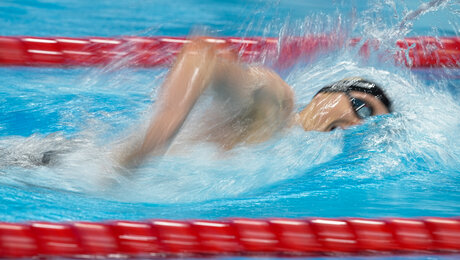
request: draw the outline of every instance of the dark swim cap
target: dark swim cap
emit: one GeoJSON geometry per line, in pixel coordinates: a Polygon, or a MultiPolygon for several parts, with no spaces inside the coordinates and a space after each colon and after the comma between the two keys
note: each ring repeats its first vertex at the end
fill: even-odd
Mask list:
{"type": "Polygon", "coordinates": [[[372,95],[379,100],[385,105],[389,112],[392,112],[391,105],[391,101],[387,97],[381,87],[374,83],[370,81],[357,77],[352,78],[347,78],[336,82],[330,85],[326,86],[319,90],[317,94],[327,92],[341,92],[348,93],[351,91],[356,91],[372,95]]]}

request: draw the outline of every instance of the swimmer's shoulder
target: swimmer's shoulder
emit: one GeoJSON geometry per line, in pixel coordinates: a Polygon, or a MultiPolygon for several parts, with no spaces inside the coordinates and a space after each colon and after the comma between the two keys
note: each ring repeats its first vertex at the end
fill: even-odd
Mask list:
{"type": "Polygon", "coordinates": [[[274,71],[265,67],[250,67],[250,74],[257,83],[252,93],[253,101],[240,120],[248,123],[243,127],[245,131],[241,132],[241,141],[247,143],[258,143],[266,141],[274,136],[278,132],[285,128],[291,120],[294,104],[294,93],[291,87],[274,71]]]}
{"type": "Polygon", "coordinates": [[[260,92],[264,92],[264,96],[271,97],[275,101],[277,107],[282,110],[286,113],[291,113],[293,109],[294,105],[294,91],[276,72],[269,68],[261,66],[255,66],[250,68],[250,73],[256,82],[258,82],[257,87],[254,91],[255,93],[260,92]]]}

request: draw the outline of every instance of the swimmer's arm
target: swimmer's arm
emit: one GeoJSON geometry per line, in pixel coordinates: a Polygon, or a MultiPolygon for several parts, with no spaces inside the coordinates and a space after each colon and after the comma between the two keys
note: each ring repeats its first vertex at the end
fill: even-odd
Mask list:
{"type": "Polygon", "coordinates": [[[182,125],[193,106],[212,79],[213,71],[216,61],[216,53],[213,47],[210,45],[198,40],[187,44],[182,50],[161,87],[161,91],[157,111],[151,119],[149,126],[142,144],[137,147],[121,159],[121,164],[126,167],[131,167],[136,166],[142,162],[146,156],[154,152],[162,152],[172,140],[182,125]]]}
{"type": "Polygon", "coordinates": [[[256,90],[262,90],[268,97],[272,97],[278,101],[289,104],[287,110],[292,110],[293,98],[292,90],[277,74],[266,68],[247,67],[236,61],[236,56],[232,53],[220,53],[218,58],[217,52],[212,45],[199,40],[195,40],[185,46],[179,55],[162,86],[157,113],[152,117],[144,139],[141,144],[125,155],[120,160],[121,164],[126,167],[136,166],[142,162],[146,156],[154,152],[161,152],[172,140],[184,122],[187,116],[202,93],[209,85],[222,86],[221,90],[234,101],[246,104],[256,90]],[[245,87],[254,84],[261,86],[257,89],[245,87]]]}

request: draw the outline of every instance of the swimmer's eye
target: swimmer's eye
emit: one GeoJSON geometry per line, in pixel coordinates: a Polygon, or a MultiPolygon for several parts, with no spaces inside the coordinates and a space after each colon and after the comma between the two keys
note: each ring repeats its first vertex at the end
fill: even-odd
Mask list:
{"type": "Polygon", "coordinates": [[[356,114],[360,119],[364,119],[369,117],[373,115],[373,109],[371,105],[370,105],[365,101],[361,99],[353,97],[350,98],[350,99],[352,107],[356,114]]]}
{"type": "Polygon", "coordinates": [[[336,126],[330,126],[328,131],[330,132],[333,131],[337,130],[339,128],[336,126]]]}

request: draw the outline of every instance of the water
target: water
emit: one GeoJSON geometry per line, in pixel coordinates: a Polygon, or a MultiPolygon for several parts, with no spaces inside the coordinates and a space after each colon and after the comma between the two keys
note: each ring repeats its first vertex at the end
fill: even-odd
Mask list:
{"type": "MultiPolygon", "coordinates": [[[[305,3],[294,1],[189,1],[179,4],[168,1],[1,1],[0,10],[0,35],[74,36],[155,35],[185,35],[197,29],[213,35],[253,35],[274,36],[305,35],[325,33],[348,37],[380,38],[383,49],[366,60],[358,58],[358,48],[349,48],[323,54],[280,73],[294,89],[296,96],[296,110],[300,110],[322,86],[345,77],[358,75],[379,82],[393,100],[395,113],[374,118],[363,125],[330,133],[305,132],[295,127],[264,144],[240,147],[223,154],[210,144],[198,143],[162,158],[154,158],[131,176],[120,174],[110,156],[124,138],[139,130],[151,112],[150,106],[156,99],[158,87],[165,75],[165,69],[133,69],[121,67],[63,69],[47,68],[0,68],[0,174],[0,221],[46,220],[50,221],[166,218],[173,219],[203,218],[210,219],[235,216],[254,217],[291,217],[320,216],[325,217],[460,216],[460,142],[457,136],[460,129],[460,114],[458,69],[411,71],[389,62],[396,38],[418,35],[458,36],[460,4],[455,1],[432,1],[431,5],[420,1],[328,1],[305,3]],[[62,151],[49,167],[40,165],[44,151],[62,151]]],[[[196,124],[200,126],[202,113],[209,99],[205,96],[193,113],[182,134],[175,142],[176,148],[196,124]]]]}

